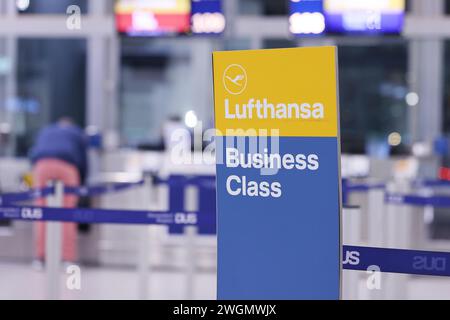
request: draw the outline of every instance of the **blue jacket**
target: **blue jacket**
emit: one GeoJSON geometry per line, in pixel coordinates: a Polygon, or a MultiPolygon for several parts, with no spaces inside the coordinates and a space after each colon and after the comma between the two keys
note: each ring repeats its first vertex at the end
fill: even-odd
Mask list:
{"type": "Polygon", "coordinates": [[[81,181],[84,181],[87,173],[87,145],[86,138],[82,130],[78,127],[74,125],[63,125],[53,124],[41,130],[33,147],[30,153],[31,160],[33,164],[42,159],[49,158],[54,158],[65,161],[77,167],[80,173],[81,181]]]}

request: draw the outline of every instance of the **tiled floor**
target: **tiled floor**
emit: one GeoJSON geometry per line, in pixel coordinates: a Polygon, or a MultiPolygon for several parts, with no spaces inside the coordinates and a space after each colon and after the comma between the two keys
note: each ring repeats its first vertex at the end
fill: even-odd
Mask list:
{"type": "MultiPolygon", "coordinates": [[[[132,269],[104,268],[92,267],[81,267],[81,290],[68,290],[66,286],[68,275],[62,271],[60,276],[61,294],[62,299],[138,299],[138,277],[136,271],[132,269]]],[[[46,295],[45,290],[46,279],[45,272],[33,269],[30,264],[0,262],[0,299],[44,299],[46,295]]],[[[148,280],[149,299],[185,299],[187,294],[186,287],[186,278],[182,271],[153,271],[148,280]]],[[[438,277],[408,277],[408,281],[405,287],[400,289],[400,294],[406,293],[409,299],[450,299],[450,278],[438,277]]],[[[216,291],[216,274],[212,272],[197,272],[194,283],[194,299],[215,299],[216,291]]],[[[367,299],[372,295],[366,288],[364,274],[360,272],[360,279],[359,286],[360,298],[367,299]]]]}
{"type": "MultiPolygon", "coordinates": [[[[81,290],[70,290],[65,286],[69,276],[62,270],[60,278],[61,298],[66,299],[138,299],[138,276],[136,271],[132,269],[120,269],[89,267],[81,267],[81,290]]],[[[46,281],[45,272],[34,269],[28,264],[8,263],[0,263],[0,299],[44,299],[46,295],[45,289],[46,281]]],[[[186,299],[186,277],[182,272],[172,271],[153,271],[148,280],[148,291],[150,299],[186,299]]],[[[212,272],[198,272],[195,278],[193,291],[195,299],[215,299],[216,291],[216,275],[212,272]]]]}

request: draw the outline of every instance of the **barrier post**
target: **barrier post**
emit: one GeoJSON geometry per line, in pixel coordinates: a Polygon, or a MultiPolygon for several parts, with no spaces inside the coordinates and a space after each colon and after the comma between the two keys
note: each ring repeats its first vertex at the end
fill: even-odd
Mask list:
{"type": "MultiPolygon", "coordinates": [[[[193,300],[195,295],[195,285],[196,261],[195,257],[196,247],[195,239],[197,238],[197,226],[187,226],[184,228],[185,244],[185,263],[186,270],[185,274],[186,280],[185,284],[186,286],[185,299],[189,300],[193,300]]],[[[201,188],[196,185],[186,185],[184,192],[184,209],[189,212],[190,211],[199,211],[200,206],[200,199],[201,188]]]]}
{"type": "Polygon", "coordinates": [[[185,240],[186,250],[185,248],[186,256],[186,300],[194,300],[195,278],[196,267],[195,250],[195,241],[197,233],[197,226],[185,226],[185,240]]]}
{"type": "Polygon", "coordinates": [[[149,299],[149,294],[148,290],[149,282],[149,247],[150,243],[149,239],[148,226],[139,226],[139,232],[138,263],[138,295],[140,300],[145,300],[149,299]]]}
{"type": "MultiPolygon", "coordinates": [[[[146,300],[150,298],[149,293],[149,279],[151,279],[150,262],[150,256],[149,252],[151,243],[150,242],[150,235],[149,231],[151,227],[145,225],[139,227],[138,244],[137,263],[138,281],[138,298],[141,300],[146,300]]],[[[143,200],[142,205],[144,208],[151,209],[151,201],[145,201],[150,198],[151,192],[152,181],[150,176],[146,176],[144,179],[144,183],[141,187],[140,198],[143,200]]]]}
{"type": "MultiPolygon", "coordinates": [[[[46,222],[46,241],[45,246],[46,250],[45,259],[46,272],[47,294],[47,299],[51,300],[55,300],[59,299],[60,291],[59,284],[61,261],[61,255],[62,229],[61,222],[46,222]]],[[[54,185],[54,194],[47,197],[47,207],[62,207],[63,205],[64,187],[62,182],[58,181],[54,185]]]]}
{"type": "MultiPolygon", "coordinates": [[[[343,211],[342,220],[343,232],[342,240],[345,245],[352,245],[356,246],[360,245],[361,221],[361,211],[360,207],[356,206],[344,206],[343,211]]],[[[348,271],[343,271],[343,300],[355,300],[359,299],[359,273],[352,270],[348,271]]]]}
{"type": "MultiPolygon", "coordinates": [[[[410,206],[403,204],[387,204],[386,207],[385,227],[386,233],[386,248],[407,249],[411,246],[411,222],[412,209],[410,206]]],[[[384,278],[385,279],[383,291],[385,293],[383,298],[390,300],[400,300],[408,298],[407,287],[409,276],[404,274],[386,274],[384,278]]],[[[388,193],[401,194],[399,195],[406,194],[410,191],[410,186],[408,180],[401,180],[388,184],[388,193]]]]}
{"type": "MultiPolygon", "coordinates": [[[[386,223],[385,221],[386,217],[385,210],[386,212],[385,198],[385,193],[384,189],[378,188],[373,188],[368,191],[367,219],[368,227],[368,245],[372,247],[385,247],[386,243],[386,223]]],[[[383,295],[383,290],[373,289],[369,291],[369,296],[371,300],[378,300],[382,299],[383,295]]],[[[381,283],[383,283],[383,279],[385,278],[385,274],[380,273],[379,275],[381,278],[381,283]]]]}
{"type": "Polygon", "coordinates": [[[368,191],[367,219],[368,223],[368,242],[369,246],[378,247],[383,247],[385,244],[385,231],[383,228],[385,225],[384,219],[385,205],[385,190],[378,188],[373,188],[368,191]]]}

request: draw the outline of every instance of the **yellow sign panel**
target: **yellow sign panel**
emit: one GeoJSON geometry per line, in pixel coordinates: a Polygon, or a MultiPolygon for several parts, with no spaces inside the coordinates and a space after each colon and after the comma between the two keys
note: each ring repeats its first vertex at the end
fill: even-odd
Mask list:
{"type": "Polygon", "coordinates": [[[247,133],[253,130],[269,130],[279,130],[279,136],[332,137],[338,136],[338,119],[336,53],[336,47],[317,47],[315,48],[300,48],[217,52],[213,52],[216,128],[224,136],[228,130],[243,130],[240,135],[258,135],[247,133]]]}

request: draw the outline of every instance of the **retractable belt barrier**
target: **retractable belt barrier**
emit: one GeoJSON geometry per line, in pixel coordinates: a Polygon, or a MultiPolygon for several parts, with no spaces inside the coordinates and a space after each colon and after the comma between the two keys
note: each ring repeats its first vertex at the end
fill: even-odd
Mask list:
{"type": "Polygon", "coordinates": [[[373,267],[377,267],[381,272],[410,274],[419,275],[442,276],[450,276],[450,252],[439,252],[383,248],[352,246],[343,246],[343,268],[349,270],[359,270],[363,271],[372,270],[373,267]]]}
{"type": "Polygon", "coordinates": [[[410,194],[406,195],[402,194],[386,194],[385,199],[386,202],[392,204],[396,204],[400,205],[405,204],[413,206],[430,206],[442,208],[450,208],[450,196],[425,196],[410,194]]]}
{"type": "MultiPolygon", "coordinates": [[[[96,224],[104,223],[117,224],[134,224],[163,225],[180,232],[183,233],[186,226],[198,226],[198,234],[216,234],[216,229],[215,214],[207,214],[204,212],[187,212],[183,210],[170,209],[168,212],[127,210],[116,210],[73,208],[56,208],[29,206],[18,206],[14,204],[17,202],[28,201],[50,195],[54,193],[54,187],[50,187],[43,189],[34,189],[26,192],[13,194],[6,194],[1,197],[3,201],[0,208],[0,219],[34,221],[45,221],[68,222],[96,224]]],[[[120,183],[102,184],[90,186],[74,187],[68,186],[64,187],[64,193],[69,194],[74,194],[80,196],[96,196],[125,190],[134,187],[142,185],[145,182],[143,180],[133,183],[120,183]]],[[[179,178],[179,183],[186,183],[199,184],[203,183],[203,179],[183,179],[179,178]]],[[[169,183],[161,179],[155,183],[169,183]]]]}
{"type": "Polygon", "coordinates": [[[360,192],[367,191],[373,189],[383,189],[387,186],[386,185],[382,183],[373,184],[365,183],[352,183],[346,182],[345,185],[343,181],[343,189],[344,189],[348,192],[360,192]]]}
{"type": "MultiPolygon", "coordinates": [[[[153,176],[153,185],[167,184],[171,190],[169,205],[169,212],[131,211],[121,210],[85,209],[74,209],[34,207],[30,206],[26,207],[15,206],[17,202],[29,201],[48,196],[54,193],[54,187],[39,189],[33,189],[20,193],[11,193],[0,195],[0,209],[0,219],[21,220],[29,220],[34,217],[34,220],[88,223],[158,224],[167,225],[171,234],[180,234],[184,232],[184,227],[198,221],[198,234],[211,235],[216,234],[215,203],[215,176],[187,176],[175,175],[165,179],[153,176]],[[186,212],[183,207],[183,188],[189,185],[199,186],[201,195],[198,212],[186,212]],[[154,218],[160,221],[165,213],[166,223],[159,223],[152,220],[154,218]],[[19,215],[13,208],[24,211],[19,215]],[[14,214],[4,214],[14,212],[14,214]],[[67,214],[70,210],[74,211],[67,214]]],[[[97,196],[126,190],[144,184],[144,180],[131,183],[110,183],[78,187],[64,186],[64,193],[80,196],[97,196]]]]}
{"type": "MultiPolygon", "coordinates": [[[[411,195],[391,194],[386,194],[385,201],[392,204],[407,204],[415,206],[429,206],[427,205],[438,207],[450,207],[450,197],[444,196],[425,196],[410,194],[411,195]]],[[[385,189],[387,184],[381,183],[372,184],[368,183],[352,183],[347,179],[342,179],[342,184],[343,203],[348,204],[348,194],[355,192],[366,192],[375,189],[385,189]]],[[[450,187],[450,181],[444,180],[430,180],[418,180],[413,182],[413,186],[417,188],[450,187]]]]}
{"type": "MultiPolygon", "coordinates": [[[[143,184],[145,180],[141,180],[133,183],[111,183],[88,186],[75,187],[65,186],[64,193],[73,194],[80,196],[96,196],[125,190],[143,184]]],[[[189,176],[175,175],[168,178],[163,178],[156,176],[153,177],[153,183],[156,185],[166,184],[172,187],[183,187],[191,185],[199,187],[215,189],[215,176],[189,176]]],[[[53,194],[55,188],[51,187],[28,190],[24,192],[12,193],[7,193],[0,195],[0,205],[32,200],[53,194]]],[[[343,197],[345,201],[349,193],[356,192],[363,192],[375,189],[383,189],[387,186],[382,183],[371,184],[369,183],[351,183],[346,179],[342,179],[343,193],[343,197]]],[[[413,196],[404,196],[406,203],[415,204],[423,203],[430,201],[432,206],[434,202],[439,206],[443,202],[445,207],[447,202],[446,196],[440,200],[436,197],[426,200],[427,197],[413,196]]],[[[442,180],[426,180],[414,182],[414,185],[424,187],[450,187],[450,181],[442,180]]],[[[399,195],[388,195],[386,198],[388,202],[398,202],[399,195]]]]}
{"type": "MultiPolygon", "coordinates": [[[[67,186],[64,187],[64,193],[68,194],[72,194],[80,196],[99,196],[99,195],[122,191],[136,186],[142,185],[145,180],[141,180],[133,183],[113,183],[101,184],[90,186],[73,187],[67,186]]],[[[0,194],[0,205],[11,205],[15,203],[20,202],[29,201],[45,197],[54,194],[55,189],[52,185],[51,187],[31,189],[23,192],[0,194]]]]}
{"type": "MultiPolygon", "coordinates": [[[[180,176],[172,176],[167,179],[153,178],[154,184],[166,184],[179,191],[187,185],[194,185],[205,190],[209,190],[208,197],[202,201],[208,205],[197,212],[188,212],[171,208],[168,212],[115,210],[74,208],[56,208],[12,205],[12,203],[30,200],[54,194],[54,187],[36,189],[21,193],[13,193],[1,195],[0,219],[31,221],[50,221],[100,224],[105,223],[117,224],[160,225],[183,230],[186,226],[197,226],[199,233],[216,234],[216,224],[215,209],[208,213],[204,209],[212,210],[211,204],[215,206],[215,197],[209,198],[214,190],[215,178],[207,176],[194,176],[190,177],[180,176]]],[[[354,246],[343,246],[343,269],[366,271],[375,265],[381,272],[439,276],[450,276],[450,252],[437,252],[413,250],[354,246]]],[[[442,196],[431,196],[387,194],[385,201],[389,203],[422,206],[450,207],[450,197],[442,196]]],[[[135,183],[110,184],[85,187],[65,187],[64,192],[81,196],[97,195],[124,190],[137,185],[141,185],[143,181],[135,183]]],[[[383,184],[348,184],[344,188],[348,191],[365,191],[375,188],[384,188],[383,184]]],[[[439,185],[439,182],[428,182],[428,185],[439,185]]]]}
{"type": "Polygon", "coordinates": [[[421,180],[415,181],[413,185],[417,187],[450,187],[450,181],[448,180],[433,180],[427,179],[425,180],[421,180]]]}
{"type": "MultiPolygon", "coordinates": [[[[89,186],[74,187],[66,186],[63,188],[65,193],[81,196],[96,196],[125,190],[143,184],[145,180],[141,180],[133,183],[112,183],[89,186]]],[[[174,188],[178,187],[195,186],[203,188],[215,189],[215,176],[187,176],[175,175],[168,178],[163,178],[156,176],[153,177],[153,183],[156,185],[166,184],[174,188]]],[[[28,201],[47,196],[53,194],[55,188],[51,187],[28,190],[24,192],[12,193],[8,193],[0,195],[0,205],[11,204],[17,202],[28,201]]],[[[350,192],[363,192],[372,189],[377,189],[384,188],[385,184],[352,184],[345,180],[343,180],[343,194],[346,194],[350,192]]],[[[446,185],[450,186],[450,181],[446,185]]]]}
{"type": "Polygon", "coordinates": [[[110,193],[122,191],[144,184],[144,180],[140,180],[140,181],[132,183],[122,183],[102,184],[90,186],[75,187],[65,186],[64,188],[64,192],[70,194],[81,196],[97,196],[110,193]]]}
{"type": "MultiPolygon", "coordinates": [[[[386,183],[354,183],[345,178],[342,181],[343,192],[361,192],[368,191],[372,189],[386,189],[386,183]]],[[[450,180],[438,180],[426,179],[424,180],[418,180],[414,181],[412,185],[415,187],[450,187],[450,180]]]]}
{"type": "MultiPolygon", "coordinates": [[[[197,226],[199,230],[210,230],[215,228],[215,216],[193,212],[164,212],[85,209],[50,208],[44,207],[0,207],[0,219],[32,221],[51,221],[87,223],[141,224],[185,227],[190,226],[197,226]]],[[[450,276],[450,252],[436,252],[412,250],[380,248],[353,246],[343,246],[343,268],[347,270],[357,270],[366,271],[372,266],[377,266],[381,272],[439,276],[450,276]]]]}
{"type": "Polygon", "coordinates": [[[45,197],[54,193],[54,187],[49,187],[45,188],[39,189],[34,189],[28,190],[24,192],[10,193],[1,194],[0,197],[0,205],[10,205],[19,202],[34,200],[40,198],[45,197]]]}
{"type": "Polygon", "coordinates": [[[348,204],[348,198],[350,193],[357,192],[367,192],[371,190],[378,189],[385,189],[386,185],[382,183],[352,183],[347,179],[342,179],[342,194],[343,204],[348,204]]]}
{"type": "Polygon", "coordinates": [[[192,185],[194,186],[215,188],[215,180],[216,182],[215,176],[191,176],[173,175],[167,178],[163,178],[156,176],[153,177],[153,183],[157,185],[162,184],[167,184],[173,186],[187,186],[192,185]]]}
{"type": "Polygon", "coordinates": [[[101,223],[122,224],[141,224],[185,227],[186,226],[198,226],[199,230],[206,230],[210,231],[211,225],[215,225],[215,215],[210,215],[200,214],[197,212],[175,212],[141,211],[112,210],[100,209],[68,208],[58,208],[25,206],[10,206],[8,207],[0,207],[0,219],[16,220],[35,221],[69,222],[99,224],[101,223]]]}

